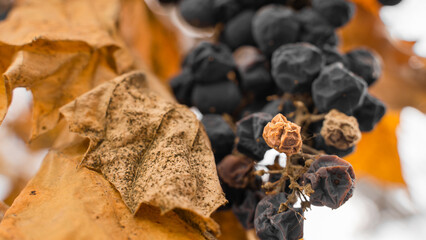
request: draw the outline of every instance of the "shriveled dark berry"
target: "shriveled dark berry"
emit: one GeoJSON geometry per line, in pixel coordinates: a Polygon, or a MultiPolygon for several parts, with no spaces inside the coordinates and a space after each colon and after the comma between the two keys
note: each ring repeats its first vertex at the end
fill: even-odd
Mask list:
{"type": "Polygon", "coordinates": [[[179,1],[180,0],[157,0],[162,4],[177,4],[179,1]]]}
{"type": "Polygon", "coordinates": [[[176,76],[170,80],[170,85],[176,98],[178,102],[183,104],[190,105],[191,100],[191,94],[194,84],[194,79],[192,74],[189,68],[184,68],[181,73],[176,76]]]}
{"type": "Polygon", "coordinates": [[[274,84],[270,72],[269,67],[269,63],[266,59],[264,55],[261,54],[257,48],[250,46],[244,46],[237,49],[233,54],[236,63],[240,74],[240,78],[241,88],[246,92],[250,92],[257,96],[266,96],[270,94],[274,89],[274,84]]]}
{"type": "Polygon", "coordinates": [[[345,69],[341,63],[336,63],[325,67],[318,78],[313,81],[312,88],[312,95],[315,105],[320,112],[327,112],[333,108],[348,115],[351,115],[355,109],[361,105],[367,93],[367,85],[364,80],[345,69]]]}
{"type": "Polygon", "coordinates": [[[280,213],[278,213],[281,203],[285,203],[287,201],[285,193],[282,192],[275,195],[269,195],[262,199],[258,204],[256,208],[255,218],[254,223],[257,236],[262,240],[298,240],[303,237],[303,224],[304,220],[303,215],[303,210],[300,208],[290,208],[280,213]]]}
{"type": "Polygon", "coordinates": [[[235,203],[240,203],[243,201],[246,189],[241,189],[233,188],[229,186],[219,177],[220,184],[225,195],[225,197],[228,201],[229,202],[225,205],[219,208],[218,210],[226,210],[232,208],[232,205],[235,203]]]}
{"type": "Polygon", "coordinates": [[[320,50],[316,47],[310,44],[304,43],[297,43],[295,44],[286,44],[277,49],[273,54],[271,62],[272,67],[271,72],[274,80],[278,87],[285,92],[295,93],[296,92],[309,92],[312,82],[321,70],[324,64],[323,58],[320,50]]]}
{"type": "Polygon", "coordinates": [[[218,164],[217,168],[218,174],[222,180],[226,183],[231,187],[236,188],[244,188],[248,185],[250,181],[254,176],[251,175],[254,169],[254,162],[250,159],[244,156],[238,155],[228,155],[218,164]]]}
{"type": "Polygon", "coordinates": [[[297,109],[296,108],[291,100],[276,99],[266,104],[262,110],[262,112],[265,112],[270,114],[273,116],[277,115],[279,113],[283,114],[285,116],[291,121],[291,119],[292,118],[288,117],[288,114],[295,111],[297,109]]]}
{"type": "Polygon", "coordinates": [[[234,82],[228,81],[205,85],[196,85],[194,86],[191,99],[192,105],[196,106],[203,114],[208,113],[232,113],[236,109],[239,104],[241,100],[241,95],[238,86],[234,82]]]}
{"type": "Polygon", "coordinates": [[[326,46],[321,49],[322,50],[322,54],[325,60],[325,65],[330,65],[334,63],[340,62],[341,63],[346,67],[349,65],[345,55],[341,54],[336,47],[326,46]]]}
{"type": "Polygon", "coordinates": [[[254,10],[245,10],[237,15],[228,22],[225,26],[220,38],[221,42],[225,43],[228,46],[233,50],[234,50],[241,46],[248,45],[255,45],[252,33],[252,29],[251,25],[255,12],[254,10]]]}
{"type": "Polygon", "coordinates": [[[351,71],[361,77],[366,81],[369,86],[373,84],[381,75],[381,66],[379,58],[370,50],[363,48],[359,48],[361,49],[356,49],[346,53],[346,55],[348,62],[348,66],[351,71]]]}
{"type": "Polygon", "coordinates": [[[269,114],[260,112],[252,114],[244,118],[237,122],[237,132],[236,134],[238,138],[237,149],[240,152],[253,159],[257,161],[263,159],[265,152],[270,149],[266,143],[262,136],[263,130],[265,126],[268,122],[272,120],[273,116],[269,114]]]}
{"type": "Polygon", "coordinates": [[[318,135],[314,138],[314,148],[318,150],[322,150],[326,152],[325,153],[332,155],[336,155],[340,157],[344,157],[354,152],[355,148],[355,146],[350,147],[346,149],[339,149],[333,146],[330,146],[326,144],[324,139],[320,134],[316,134],[318,135]]]}
{"type": "Polygon", "coordinates": [[[297,42],[300,26],[299,22],[295,18],[294,11],[290,8],[279,5],[274,5],[272,4],[259,9],[253,20],[252,29],[254,38],[260,49],[266,56],[270,57],[275,50],[280,46],[284,44],[297,42]]]}
{"type": "Polygon", "coordinates": [[[359,124],[359,127],[361,131],[366,132],[373,130],[375,126],[381,119],[384,115],[386,111],[386,107],[385,106],[381,101],[369,94],[368,93],[362,105],[354,111],[354,116],[357,120],[359,124]]]}
{"type": "Polygon", "coordinates": [[[386,6],[393,6],[398,4],[403,0],[378,0],[380,3],[386,6]]]}
{"type": "Polygon", "coordinates": [[[217,163],[222,160],[222,158],[231,153],[234,143],[235,138],[235,134],[231,127],[220,114],[204,114],[202,120],[204,126],[211,143],[212,149],[215,156],[216,162],[217,163]]]}
{"type": "Polygon", "coordinates": [[[215,15],[215,20],[216,18],[217,22],[226,23],[231,19],[237,15],[242,9],[241,5],[239,4],[237,0],[213,0],[213,7],[215,15]]]}
{"type": "Polygon", "coordinates": [[[184,67],[189,67],[193,74],[196,83],[205,84],[231,80],[236,80],[236,65],[234,59],[233,61],[232,53],[227,46],[220,43],[216,44],[208,42],[201,42],[198,46],[191,50],[185,59],[184,63],[184,67]]]}
{"type": "Polygon", "coordinates": [[[354,4],[348,1],[344,0],[312,0],[312,8],[316,11],[328,21],[333,27],[337,28],[342,26],[346,24],[352,17],[354,13],[355,8],[354,4]]]}
{"type": "Polygon", "coordinates": [[[305,184],[310,184],[315,193],[310,195],[310,203],[316,206],[326,206],[335,209],[339,207],[347,201],[352,196],[355,183],[355,175],[351,164],[337,156],[327,155],[323,155],[312,163],[310,167],[303,177],[305,184]]]}
{"type": "Polygon", "coordinates": [[[285,153],[288,157],[299,152],[300,152],[302,146],[301,127],[296,124],[292,122],[287,120],[286,117],[281,114],[277,114],[265,127],[263,131],[263,137],[266,143],[272,148],[276,150],[281,153],[285,153]]]}
{"type": "Polygon", "coordinates": [[[336,46],[338,43],[338,38],[335,32],[335,30],[319,13],[315,11],[311,8],[305,8],[296,13],[296,19],[300,22],[301,28],[300,32],[299,41],[303,42],[307,42],[315,45],[322,48],[326,46],[336,46]]]}
{"type": "Polygon", "coordinates": [[[239,120],[251,114],[258,112],[262,112],[262,110],[265,105],[267,101],[265,100],[257,100],[245,106],[241,111],[239,115],[238,121],[239,120]]]}
{"type": "Polygon", "coordinates": [[[204,1],[196,0],[181,0],[178,6],[181,15],[186,22],[195,27],[202,28],[209,27],[213,27],[216,23],[215,13],[213,7],[214,0],[202,0],[204,1]]]}
{"type": "Polygon", "coordinates": [[[324,139],[326,144],[337,148],[341,150],[345,150],[356,145],[361,139],[361,134],[358,123],[355,117],[346,115],[334,109],[325,115],[325,119],[322,126],[320,134],[324,139]]]}
{"type": "Polygon", "coordinates": [[[260,191],[246,190],[243,197],[241,202],[235,202],[232,206],[232,210],[234,214],[245,229],[252,229],[254,226],[254,220],[256,207],[259,202],[263,198],[265,197],[264,193],[260,191]]]}

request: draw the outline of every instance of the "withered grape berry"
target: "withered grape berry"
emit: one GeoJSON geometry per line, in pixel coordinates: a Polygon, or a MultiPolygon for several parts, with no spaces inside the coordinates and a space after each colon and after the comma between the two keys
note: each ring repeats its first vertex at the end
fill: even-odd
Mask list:
{"type": "Polygon", "coordinates": [[[244,46],[237,49],[233,54],[236,63],[240,74],[240,79],[241,87],[244,91],[253,93],[256,96],[266,96],[273,91],[274,86],[273,82],[272,77],[269,70],[269,64],[265,57],[260,52],[257,48],[250,46],[244,46]]]}
{"type": "Polygon", "coordinates": [[[361,133],[356,118],[352,116],[348,116],[334,109],[328,113],[325,117],[321,131],[321,135],[324,139],[326,144],[337,148],[341,150],[345,150],[356,145],[360,141],[361,137],[361,133]]]}
{"type": "Polygon", "coordinates": [[[255,211],[257,205],[261,199],[265,197],[264,193],[260,191],[246,190],[243,196],[239,202],[234,202],[232,206],[232,210],[235,215],[239,221],[245,229],[252,229],[254,226],[255,211]]]}
{"type": "Polygon", "coordinates": [[[239,120],[249,115],[257,112],[261,112],[264,105],[265,105],[266,101],[262,100],[258,100],[260,101],[255,101],[247,105],[241,110],[239,114],[238,119],[239,120]]]}
{"type": "Polygon", "coordinates": [[[300,22],[301,28],[299,37],[299,41],[303,42],[307,42],[315,45],[322,48],[326,46],[336,46],[338,42],[338,38],[333,27],[318,13],[311,8],[304,8],[296,13],[296,19],[300,22]]]}
{"type": "Polygon", "coordinates": [[[196,83],[205,84],[223,81],[236,80],[236,65],[233,59],[232,54],[229,48],[225,45],[219,43],[215,44],[208,42],[201,42],[198,46],[191,50],[185,59],[184,66],[190,67],[194,77],[196,83]]]}
{"type": "Polygon", "coordinates": [[[355,8],[354,4],[349,2],[345,0],[312,0],[312,6],[314,10],[315,10],[328,21],[329,24],[336,28],[340,27],[344,25],[352,18],[355,8]]]}
{"type": "Polygon", "coordinates": [[[279,208],[281,203],[285,203],[287,200],[284,192],[282,192],[275,195],[271,195],[267,196],[260,201],[257,206],[256,209],[254,224],[257,236],[262,240],[297,240],[303,237],[303,210],[300,208],[290,208],[285,211],[278,213],[279,208]]]}
{"type": "Polygon", "coordinates": [[[217,22],[226,23],[241,11],[241,5],[235,0],[213,0],[213,10],[215,14],[215,18],[217,22]]]}
{"type": "Polygon", "coordinates": [[[251,25],[255,12],[254,10],[245,10],[233,18],[224,26],[224,30],[221,34],[220,40],[228,46],[233,50],[237,49],[239,47],[246,45],[255,45],[252,33],[252,29],[251,25]]]}
{"type": "Polygon", "coordinates": [[[170,86],[172,89],[175,96],[179,103],[190,105],[190,98],[192,90],[194,83],[194,79],[192,74],[189,68],[184,68],[181,73],[176,76],[170,80],[170,86]]]}
{"type": "Polygon", "coordinates": [[[265,152],[270,149],[266,143],[262,136],[263,129],[268,122],[272,120],[272,115],[266,113],[258,112],[250,115],[244,118],[237,122],[237,132],[236,134],[238,138],[237,149],[240,152],[257,161],[263,159],[265,152]]]}
{"type": "Polygon", "coordinates": [[[255,176],[250,175],[254,169],[254,162],[250,159],[244,156],[228,155],[219,163],[217,167],[218,173],[221,179],[231,187],[236,188],[244,188],[248,185],[251,178],[255,176]]]}
{"type": "Polygon", "coordinates": [[[235,135],[231,127],[220,114],[205,114],[202,119],[201,123],[202,122],[204,126],[211,143],[212,149],[216,160],[217,164],[222,158],[231,153],[234,143],[235,135]]]}
{"type": "Polygon", "coordinates": [[[262,112],[265,112],[270,114],[273,116],[274,116],[280,113],[284,115],[287,119],[291,121],[292,119],[286,116],[290,113],[295,111],[297,109],[296,108],[291,100],[289,100],[277,99],[270,102],[263,107],[262,112]]]}
{"type": "Polygon", "coordinates": [[[286,117],[281,114],[278,114],[266,125],[263,131],[263,137],[266,143],[272,148],[279,152],[284,153],[288,156],[295,154],[300,152],[302,146],[301,127],[296,124],[292,122],[287,120],[286,117]]]}
{"type": "Polygon", "coordinates": [[[330,65],[334,63],[340,62],[341,63],[345,66],[348,66],[348,62],[345,55],[343,55],[334,47],[328,46],[326,46],[321,49],[322,50],[322,54],[325,60],[325,65],[330,65]]]}
{"type": "Polygon", "coordinates": [[[238,86],[234,82],[228,81],[205,85],[197,84],[193,89],[191,100],[192,104],[198,108],[203,114],[208,113],[232,113],[236,108],[239,104],[241,100],[241,95],[238,86]]]}
{"type": "Polygon", "coordinates": [[[386,6],[393,6],[398,4],[403,0],[378,0],[380,3],[386,6]]]}
{"type": "Polygon", "coordinates": [[[314,139],[314,148],[318,150],[322,150],[326,152],[325,153],[332,155],[336,155],[340,157],[344,157],[350,154],[355,151],[355,146],[350,147],[347,149],[342,150],[337,148],[333,146],[330,146],[326,144],[324,139],[319,133],[314,139]]]}
{"type": "Polygon", "coordinates": [[[280,89],[286,92],[294,93],[295,92],[309,92],[313,80],[319,73],[324,64],[321,52],[318,48],[310,44],[304,43],[297,43],[295,44],[286,44],[274,51],[271,62],[272,68],[271,70],[273,78],[280,89]]]}
{"type": "Polygon", "coordinates": [[[346,55],[348,62],[349,69],[354,73],[362,77],[366,81],[369,86],[373,84],[380,76],[381,72],[381,67],[379,58],[374,55],[371,51],[363,48],[359,49],[356,49],[346,53],[346,55]]]}
{"type": "Polygon", "coordinates": [[[355,109],[361,105],[367,93],[367,85],[364,80],[345,69],[341,63],[336,63],[324,68],[319,77],[313,81],[312,92],[313,101],[320,112],[327,112],[333,108],[348,115],[351,115],[355,109]]]}
{"type": "Polygon", "coordinates": [[[323,155],[313,162],[308,170],[303,176],[304,184],[311,184],[312,188],[315,192],[310,195],[310,203],[316,206],[326,206],[335,209],[339,207],[347,201],[352,196],[355,183],[355,175],[351,164],[337,156],[323,155]]]}
{"type": "Polygon", "coordinates": [[[272,4],[259,9],[254,18],[252,24],[252,29],[254,38],[260,49],[266,56],[270,57],[275,49],[284,44],[296,42],[298,37],[300,26],[299,22],[295,18],[293,10],[287,7],[280,5],[274,5],[272,4]]]}
{"type": "Polygon", "coordinates": [[[162,4],[175,4],[179,2],[179,0],[160,0],[158,1],[162,4]]]}
{"type": "Polygon", "coordinates": [[[385,106],[381,101],[369,94],[367,94],[363,103],[359,108],[354,111],[354,116],[357,120],[359,124],[359,127],[361,131],[366,132],[373,130],[375,126],[381,119],[384,115],[386,111],[386,107],[385,106]]]}
{"type": "Polygon", "coordinates": [[[212,0],[205,0],[201,1],[197,0],[181,0],[178,7],[181,15],[186,22],[195,27],[202,28],[208,27],[212,27],[216,24],[215,13],[213,9],[213,5],[214,1],[212,0]]]}

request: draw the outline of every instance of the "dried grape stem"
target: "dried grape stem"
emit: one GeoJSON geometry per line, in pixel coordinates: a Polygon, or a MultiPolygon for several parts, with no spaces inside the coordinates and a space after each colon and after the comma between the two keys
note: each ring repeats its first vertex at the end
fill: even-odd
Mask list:
{"type": "Polygon", "coordinates": [[[320,151],[305,144],[303,146],[302,144],[302,149],[303,153],[301,154],[306,154],[308,153],[317,155],[321,155],[324,153],[320,151]]]}

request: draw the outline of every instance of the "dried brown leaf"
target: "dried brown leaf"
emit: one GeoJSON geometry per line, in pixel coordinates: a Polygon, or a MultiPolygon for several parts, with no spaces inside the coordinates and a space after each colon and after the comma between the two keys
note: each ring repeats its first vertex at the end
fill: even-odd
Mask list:
{"type": "Polygon", "coordinates": [[[206,133],[193,113],[187,108],[172,101],[166,100],[150,89],[143,73],[137,72],[132,72],[101,85],[61,108],[61,112],[70,126],[70,130],[90,139],[90,145],[80,164],[100,172],[116,187],[131,212],[136,213],[143,202],[160,208],[162,213],[175,209],[188,210],[206,219],[215,209],[226,202],[217,177],[213,154],[212,154],[206,133]]]}
{"type": "Polygon", "coordinates": [[[132,64],[131,58],[125,51],[116,33],[116,22],[118,18],[119,0],[95,0],[91,1],[79,0],[68,1],[50,0],[26,0],[16,6],[5,21],[0,24],[0,52],[2,56],[0,60],[0,72],[4,74],[0,84],[0,121],[4,118],[12,97],[12,90],[17,87],[24,87],[32,91],[34,98],[34,103],[32,139],[54,128],[59,119],[59,108],[95,86],[106,81],[131,68],[132,64]]]}
{"type": "Polygon", "coordinates": [[[100,174],[85,168],[77,168],[87,147],[87,144],[79,144],[61,151],[51,151],[45,159],[39,172],[28,184],[11,206],[0,225],[0,239],[47,239],[133,239],[150,240],[161,239],[190,240],[205,239],[200,233],[182,220],[177,213],[171,211],[161,216],[159,209],[148,205],[142,205],[137,214],[133,215],[125,205],[120,195],[108,181],[100,174]]]}
{"type": "Polygon", "coordinates": [[[2,201],[0,201],[0,222],[1,222],[4,216],[4,215],[9,207],[2,201]]]}

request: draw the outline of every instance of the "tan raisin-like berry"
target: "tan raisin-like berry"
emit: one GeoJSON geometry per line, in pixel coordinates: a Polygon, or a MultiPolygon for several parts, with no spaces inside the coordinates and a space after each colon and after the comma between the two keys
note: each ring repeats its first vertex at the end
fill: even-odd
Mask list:
{"type": "Polygon", "coordinates": [[[284,153],[289,156],[300,152],[302,145],[302,140],[300,132],[301,128],[296,124],[292,122],[287,120],[286,117],[281,114],[277,114],[265,127],[263,133],[263,137],[266,143],[272,148],[273,148],[279,152],[284,153]]]}
{"type": "Polygon", "coordinates": [[[333,109],[325,116],[325,120],[320,133],[324,139],[326,144],[337,148],[343,150],[347,149],[355,145],[359,142],[361,138],[361,134],[357,120],[354,117],[345,115],[345,114],[333,109]]]}

